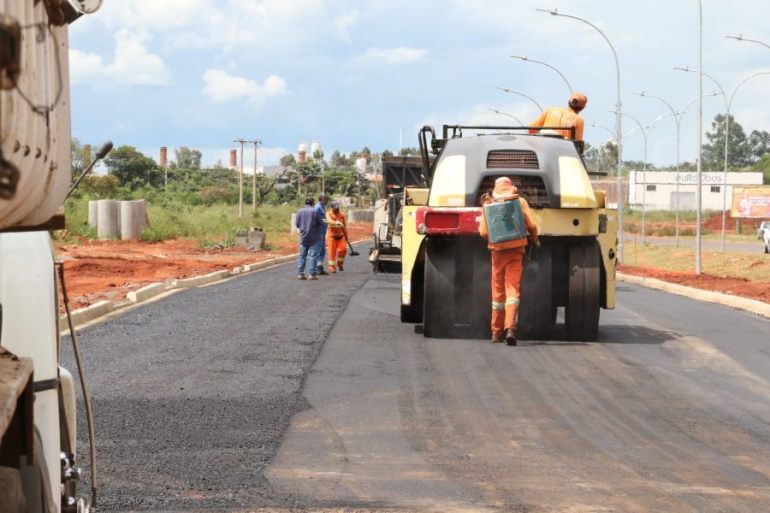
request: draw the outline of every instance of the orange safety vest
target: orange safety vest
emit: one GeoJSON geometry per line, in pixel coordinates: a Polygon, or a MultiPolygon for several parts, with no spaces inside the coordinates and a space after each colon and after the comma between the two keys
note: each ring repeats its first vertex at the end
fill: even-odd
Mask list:
{"type": "Polygon", "coordinates": [[[339,239],[347,235],[345,215],[340,211],[335,214],[334,210],[329,210],[326,215],[326,219],[328,226],[327,237],[335,239],[339,239]],[[341,228],[335,225],[340,222],[344,225],[341,228]]]}
{"type": "MultiPolygon", "coordinates": [[[[501,201],[518,198],[519,200],[530,240],[536,240],[538,236],[538,228],[527,201],[518,195],[498,199],[501,201]]],[[[524,248],[528,242],[527,238],[496,243],[488,242],[488,248],[492,251],[498,251],[519,248],[524,248]]],[[[488,239],[488,228],[484,212],[482,208],[482,216],[479,225],[479,232],[481,236],[488,239]]]]}
{"type": "MultiPolygon", "coordinates": [[[[583,141],[584,121],[582,117],[569,108],[561,107],[549,107],[535,120],[529,125],[533,127],[575,127],[575,133],[574,140],[579,141],[583,141]]],[[[567,139],[571,139],[573,134],[568,130],[560,130],[561,134],[567,139]]],[[[529,130],[531,134],[537,133],[537,130],[529,130]]]]}

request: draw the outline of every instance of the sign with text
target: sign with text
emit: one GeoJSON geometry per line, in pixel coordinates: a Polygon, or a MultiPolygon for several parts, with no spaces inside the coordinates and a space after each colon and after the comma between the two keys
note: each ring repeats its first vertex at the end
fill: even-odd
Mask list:
{"type": "Polygon", "coordinates": [[[770,186],[754,186],[750,187],[734,187],[733,192],[731,214],[732,217],[748,218],[770,218],[770,186]]]}

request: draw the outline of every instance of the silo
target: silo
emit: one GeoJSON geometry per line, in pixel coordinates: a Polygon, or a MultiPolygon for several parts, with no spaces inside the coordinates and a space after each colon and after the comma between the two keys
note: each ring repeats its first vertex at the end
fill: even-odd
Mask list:
{"type": "Polygon", "coordinates": [[[299,144],[298,151],[298,162],[302,163],[306,161],[307,155],[307,147],[305,143],[304,142],[299,144]]]}
{"type": "Polygon", "coordinates": [[[367,169],[367,159],[364,157],[360,157],[356,159],[355,164],[358,171],[362,173],[366,173],[367,169]]]}
{"type": "Polygon", "coordinates": [[[311,157],[315,156],[316,152],[321,151],[321,146],[320,141],[316,140],[311,143],[311,149],[310,153],[311,157]]]}

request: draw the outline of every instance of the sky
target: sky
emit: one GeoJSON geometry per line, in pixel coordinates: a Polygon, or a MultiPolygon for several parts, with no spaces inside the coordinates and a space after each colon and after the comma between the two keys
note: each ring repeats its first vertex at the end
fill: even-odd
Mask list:
{"type": "MultiPolygon", "coordinates": [[[[676,125],[663,102],[633,94],[641,91],[664,98],[678,112],[698,94],[698,74],[673,70],[676,65],[698,69],[698,1],[689,0],[631,2],[616,0],[430,0],[105,0],[101,10],[78,20],[70,27],[70,67],[72,87],[73,137],[94,145],[106,140],[133,146],[157,160],[160,146],[168,146],[170,159],[175,147],[186,146],[202,151],[204,164],[225,163],[234,139],[261,139],[259,166],[277,164],[282,155],[296,152],[299,144],[319,141],[327,156],[336,149],[346,154],[368,146],[373,152],[417,145],[417,130],[425,124],[519,124],[511,117],[491,112],[497,110],[529,122],[540,114],[537,105],[565,105],[570,91],[564,80],[548,66],[512,59],[511,55],[525,56],[556,68],[573,88],[588,95],[585,140],[596,146],[608,141],[614,128],[617,97],[616,65],[609,44],[596,29],[583,22],[536,11],[537,7],[583,18],[601,30],[616,49],[619,64],[622,111],[646,126],[664,114],[647,133],[647,159],[658,167],[676,161],[676,125]],[[534,99],[500,91],[498,86],[518,91],[534,99]]],[[[733,97],[731,112],[746,131],[770,129],[770,75],[760,75],[746,81],[733,96],[736,85],[753,72],[770,70],[770,49],[758,44],[724,38],[738,34],[770,44],[770,4],[762,0],[703,0],[703,69],[733,97]]],[[[698,102],[694,102],[682,118],[680,133],[681,160],[693,161],[697,151],[698,102]]],[[[643,137],[631,117],[623,117],[623,160],[644,159],[643,137]]],[[[704,97],[703,128],[709,131],[715,114],[726,111],[724,96],[704,97]]],[[[704,76],[704,94],[719,90],[704,76]]],[[[253,149],[244,155],[244,167],[253,167],[253,149]]]]}

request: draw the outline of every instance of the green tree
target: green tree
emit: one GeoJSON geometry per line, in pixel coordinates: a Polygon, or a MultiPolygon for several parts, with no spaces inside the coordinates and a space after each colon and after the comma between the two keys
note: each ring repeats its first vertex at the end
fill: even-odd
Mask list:
{"type": "Polygon", "coordinates": [[[339,167],[352,166],[354,163],[350,158],[341,153],[336,149],[332,154],[329,161],[330,166],[335,167],[339,167]]]}
{"type": "Polygon", "coordinates": [[[764,131],[753,130],[749,136],[748,142],[750,149],[752,159],[757,161],[762,159],[766,154],[770,153],[770,133],[764,131]]]}
{"type": "Polygon", "coordinates": [[[752,167],[753,171],[759,171],[763,173],[763,184],[770,185],[770,153],[765,153],[760,160],[758,160],[752,167]]]}
{"type": "Polygon", "coordinates": [[[419,149],[415,147],[403,147],[399,152],[399,156],[419,156],[420,154],[419,149]]]}
{"type": "Polygon", "coordinates": [[[296,160],[293,154],[288,154],[281,157],[279,162],[281,166],[288,167],[292,167],[296,164],[296,160]]]}
{"type": "Polygon", "coordinates": [[[84,168],[84,152],[83,147],[80,142],[77,138],[72,138],[71,143],[71,163],[72,175],[73,179],[74,179],[81,174],[84,168]]]}
{"type": "MultiPolygon", "coordinates": [[[[709,142],[703,145],[702,152],[704,169],[718,170],[723,168],[724,163],[725,139],[725,115],[717,114],[712,122],[712,131],[705,134],[709,142]]],[[[747,137],[743,128],[731,115],[729,118],[728,167],[734,169],[746,167],[752,163],[751,150],[747,137]]]]}
{"type": "Polygon", "coordinates": [[[121,185],[128,186],[132,189],[145,185],[159,185],[159,179],[162,179],[162,175],[158,171],[156,163],[150,158],[138,151],[132,146],[125,145],[112,150],[104,160],[105,165],[108,170],[109,174],[116,176],[121,185]]]}
{"type": "Polygon", "coordinates": [[[182,169],[200,169],[202,156],[201,151],[183,146],[178,148],[174,149],[175,157],[175,166],[182,169]]]}

